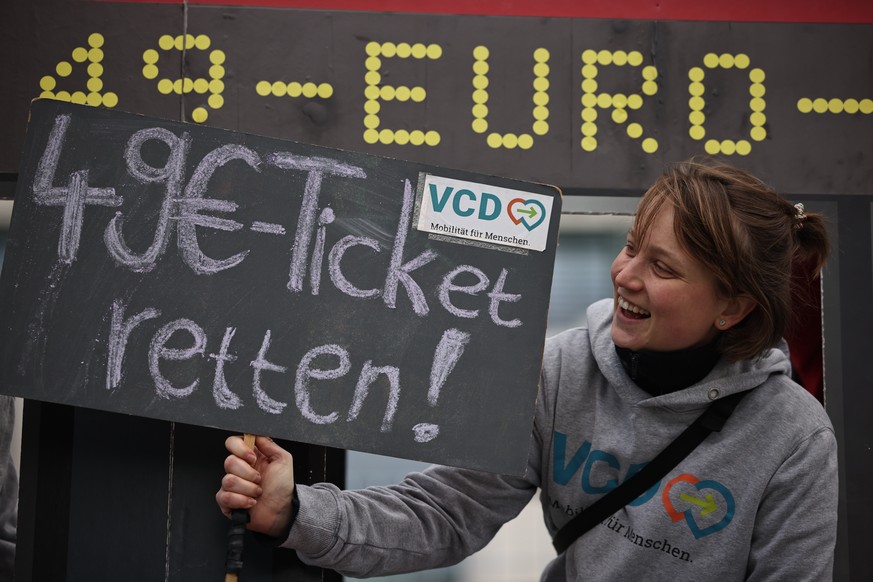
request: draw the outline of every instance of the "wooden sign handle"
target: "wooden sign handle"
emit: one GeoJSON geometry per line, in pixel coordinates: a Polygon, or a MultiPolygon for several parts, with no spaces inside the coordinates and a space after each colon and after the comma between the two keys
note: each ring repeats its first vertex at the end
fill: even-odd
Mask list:
{"type": "MultiPolygon", "coordinates": [[[[249,519],[248,511],[244,509],[236,509],[232,511],[231,520],[232,524],[228,532],[228,549],[227,553],[225,582],[237,582],[239,572],[242,568],[242,553],[244,544],[245,530],[245,526],[249,519]]],[[[245,444],[249,449],[254,448],[256,434],[245,433],[243,438],[245,444]]]]}

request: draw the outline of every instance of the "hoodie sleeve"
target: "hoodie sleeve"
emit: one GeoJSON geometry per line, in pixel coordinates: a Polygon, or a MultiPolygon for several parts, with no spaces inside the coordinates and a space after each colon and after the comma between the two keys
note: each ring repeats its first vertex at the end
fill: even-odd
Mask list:
{"type": "Polygon", "coordinates": [[[834,551],[836,536],[838,488],[837,455],[835,435],[829,427],[822,427],[802,442],[785,461],[773,477],[760,505],[750,551],[747,580],[751,582],[789,580],[799,582],[832,580],[834,551]]]}
{"type": "Polygon", "coordinates": [[[373,487],[356,491],[342,491],[330,484],[298,487],[300,508],[288,539],[283,545],[297,550],[301,560],[308,564],[334,569],[345,575],[360,577],[387,575],[452,565],[485,546],[504,523],[515,517],[532,497],[535,487],[523,479],[452,468],[434,466],[421,473],[410,474],[399,484],[387,487],[373,487]]]}

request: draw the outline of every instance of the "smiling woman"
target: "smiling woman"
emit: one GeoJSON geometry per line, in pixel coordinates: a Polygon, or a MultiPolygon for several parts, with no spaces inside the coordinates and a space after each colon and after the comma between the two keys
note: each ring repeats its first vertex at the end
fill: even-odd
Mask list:
{"type": "Polygon", "coordinates": [[[715,278],[707,267],[686,252],[675,236],[673,205],[665,205],[658,212],[638,244],[633,234],[629,235],[627,244],[614,261],[612,269],[612,277],[615,287],[617,308],[613,319],[612,336],[617,346],[634,350],[670,351],[701,346],[713,341],[718,333],[740,321],[754,306],[747,296],[732,298],[723,297],[718,291],[715,278]]]}
{"type": "MultiPolygon", "coordinates": [[[[714,327],[720,334],[718,350],[734,361],[757,357],[780,341],[792,320],[792,272],[819,274],[829,252],[829,242],[822,216],[805,212],[802,204],[793,205],[757,178],[731,166],[704,160],[674,165],[649,189],[640,204],[633,232],[642,238],[638,245],[653,247],[659,276],[665,279],[678,279],[690,283],[707,281],[716,297],[708,297],[723,306],[724,313],[711,312],[714,327]]],[[[700,305],[690,304],[685,307],[685,316],[696,313],[700,305]]]]}
{"type": "Polygon", "coordinates": [[[560,551],[540,576],[542,581],[650,579],[733,581],[756,579],[829,580],[832,574],[837,517],[836,437],[820,403],[791,379],[791,366],[781,338],[790,317],[792,265],[821,267],[829,249],[822,218],[791,204],[747,172],[705,159],[672,165],[643,197],[626,245],[612,264],[613,297],[590,305],[585,326],[565,331],[547,341],[526,475],[518,478],[436,466],[408,475],[397,485],[342,492],[331,484],[298,485],[282,467],[291,467],[291,455],[265,440],[256,456],[236,436],[227,440],[226,474],[216,498],[223,511],[247,507],[253,516],[251,528],[275,535],[307,563],[333,568],[347,575],[365,577],[441,567],[453,564],[485,546],[539,491],[544,520],[560,551]],[[702,441],[655,485],[566,545],[564,525],[649,465],[712,404],[734,403],[745,396],[718,432],[702,441]],[[748,463],[748,451],[755,451],[754,463],[748,463]]]}

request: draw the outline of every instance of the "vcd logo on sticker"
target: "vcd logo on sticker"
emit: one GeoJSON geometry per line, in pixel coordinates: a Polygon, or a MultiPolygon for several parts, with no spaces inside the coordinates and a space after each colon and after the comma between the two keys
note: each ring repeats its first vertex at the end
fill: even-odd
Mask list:
{"type": "Polygon", "coordinates": [[[419,230],[468,239],[541,251],[545,250],[551,215],[552,197],[489,185],[452,179],[427,174],[423,176],[424,184],[419,189],[419,219],[417,225],[419,230]]]}

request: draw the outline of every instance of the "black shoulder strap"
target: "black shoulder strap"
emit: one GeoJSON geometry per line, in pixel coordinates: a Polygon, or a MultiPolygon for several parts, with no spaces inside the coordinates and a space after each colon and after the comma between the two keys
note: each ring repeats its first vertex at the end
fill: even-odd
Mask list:
{"type": "Polygon", "coordinates": [[[644,493],[678,464],[713,431],[720,431],[738,403],[749,392],[745,391],[730,395],[715,402],[669,445],[640,471],[604,496],[569,522],[559,530],[553,539],[553,545],[559,554],[563,552],[579,537],[596,524],[601,522],[644,493]]]}

